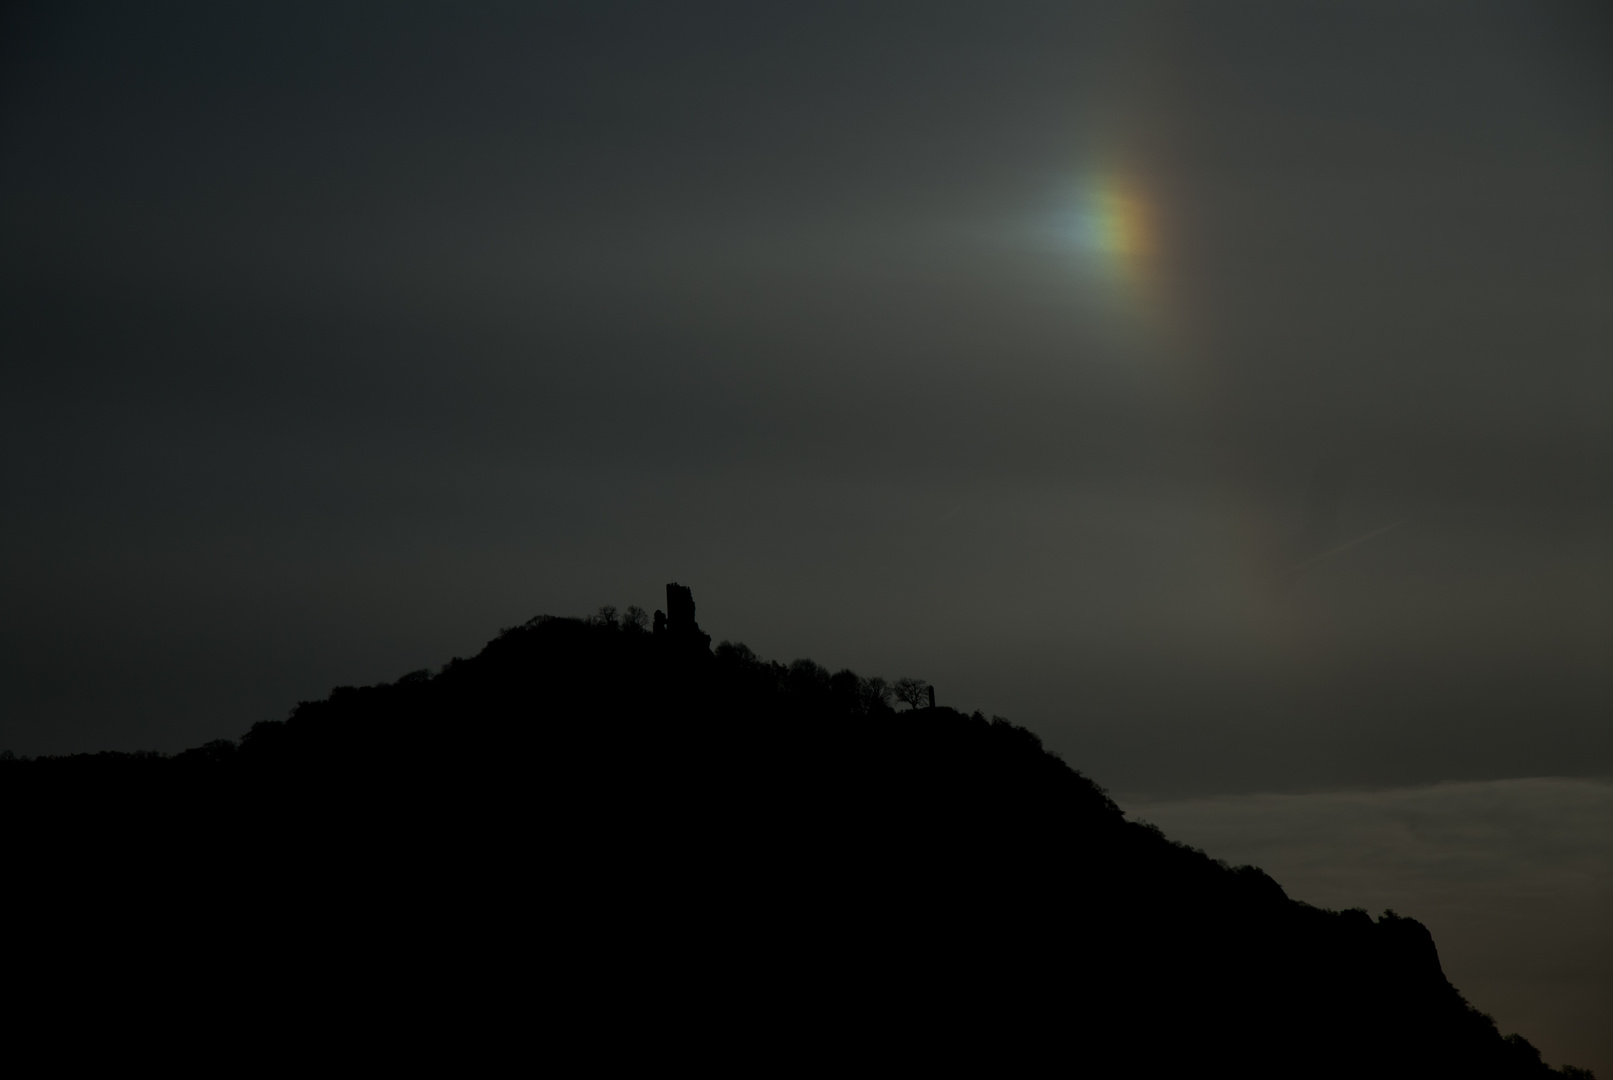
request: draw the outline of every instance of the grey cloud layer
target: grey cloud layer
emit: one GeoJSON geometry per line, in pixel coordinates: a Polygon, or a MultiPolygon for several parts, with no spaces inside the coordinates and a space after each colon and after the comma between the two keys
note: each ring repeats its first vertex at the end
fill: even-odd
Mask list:
{"type": "Polygon", "coordinates": [[[1597,24],[1532,7],[1195,7],[1032,5],[760,14],[753,5],[562,11],[380,7],[36,15],[3,68],[0,126],[15,152],[0,182],[0,343],[5,355],[0,743],[24,751],[191,743],[239,731],[336,682],[368,681],[444,660],[531,613],[655,601],[664,580],[691,581],[708,627],[772,655],[934,678],[946,700],[1028,721],[1076,763],[1116,787],[1183,793],[1613,769],[1613,563],[1609,505],[1613,143],[1597,24]],[[1160,290],[1135,327],[1076,252],[1044,234],[1104,169],[1129,170],[1161,212],[1160,290]],[[1289,581],[1306,488],[1322,465],[1343,476],[1338,538],[1404,526],[1289,581]]]}

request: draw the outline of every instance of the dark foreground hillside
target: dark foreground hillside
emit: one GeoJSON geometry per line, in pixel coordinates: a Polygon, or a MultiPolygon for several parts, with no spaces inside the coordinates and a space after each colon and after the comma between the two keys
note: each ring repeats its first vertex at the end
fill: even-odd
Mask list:
{"type": "Polygon", "coordinates": [[[12,873],[7,913],[55,963],[33,970],[39,991],[91,1016],[114,1001],[121,1015],[146,1015],[157,986],[169,1012],[227,1022],[266,1053],[314,1033],[394,1050],[431,1047],[462,1064],[521,1051],[535,1064],[585,1055],[594,1070],[648,1061],[720,1068],[945,1067],[1103,1076],[1551,1077],[1527,1041],[1504,1037],[1444,979],[1432,938],[1415,919],[1320,910],[1292,901],[1258,868],[1229,868],[1125,818],[1101,790],[1011,723],[943,708],[893,709],[884,684],[800,661],[786,668],[700,634],[687,600],[672,615],[650,631],[630,621],[539,618],[503,633],[474,658],[298,706],[289,719],[175,756],[106,754],[0,762],[12,873]]]}

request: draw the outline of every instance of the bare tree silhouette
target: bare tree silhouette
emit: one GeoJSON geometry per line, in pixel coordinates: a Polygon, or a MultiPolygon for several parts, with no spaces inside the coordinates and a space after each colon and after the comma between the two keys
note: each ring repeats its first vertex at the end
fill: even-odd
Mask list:
{"type": "Polygon", "coordinates": [[[928,683],[921,679],[905,676],[896,680],[892,687],[892,691],[896,700],[907,705],[913,709],[921,708],[928,700],[928,683]]]}

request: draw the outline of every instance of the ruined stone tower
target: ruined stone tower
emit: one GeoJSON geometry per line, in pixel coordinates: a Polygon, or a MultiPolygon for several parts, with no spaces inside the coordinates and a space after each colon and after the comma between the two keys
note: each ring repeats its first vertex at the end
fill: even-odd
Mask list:
{"type": "Polygon", "coordinates": [[[655,631],[659,634],[663,633],[673,640],[692,644],[697,643],[702,648],[709,648],[711,636],[702,632],[696,621],[696,609],[691,588],[674,582],[666,585],[667,609],[665,614],[659,611],[655,613],[655,631]]]}
{"type": "Polygon", "coordinates": [[[671,633],[681,635],[698,630],[695,616],[696,608],[691,588],[677,583],[667,583],[666,588],[667,612],[667,630],[671,633]]]}

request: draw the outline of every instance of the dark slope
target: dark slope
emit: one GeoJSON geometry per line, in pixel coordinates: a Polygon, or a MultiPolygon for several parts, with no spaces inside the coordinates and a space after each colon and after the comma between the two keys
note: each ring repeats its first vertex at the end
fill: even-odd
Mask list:
{"type": "Polygon", "coordinates": [[[1526,1077],[1555,1075],[1523,1039],[1505,1039],[1447,983],[1429,933],[1413,919],[1322,911],[1294,901],[1255,867],[1229,868],[1125,818],[1102,791],[1013,724],[944,708],[892,711],[876,684],[801,661],[787,668],[725,643],[712,652],[691,617],[654,635],[610,622],[542,618],[504,632],[473,659],[300,705],[289,719],[173,757],[106,754],[2,763],[0,788],[33,915],[93,941],[110,974],[158,955],[129,944],[130,926],[158,926],[172,940],[229,942],[178,950],[189,975],[231,989],[299,986],[312,1024],[342,1009],[326,992],[332,980],[392,1016],[445,1015],[473,1002],[478,1046],[517,1032],[611,1060],[645,1057],[767,1068],[807,1061],[1065,1069],[1099,1075],[1526,1077]]]}

